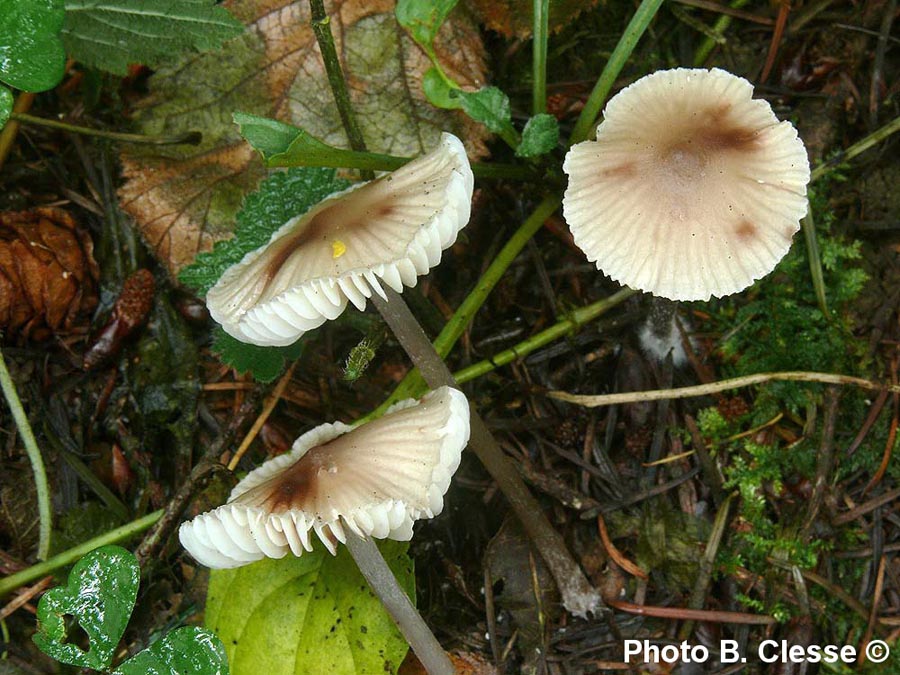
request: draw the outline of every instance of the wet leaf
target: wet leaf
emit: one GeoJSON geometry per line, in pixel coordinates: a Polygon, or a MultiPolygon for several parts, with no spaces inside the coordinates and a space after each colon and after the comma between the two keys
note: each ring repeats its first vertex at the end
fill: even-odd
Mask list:
{"type": "Polygon", "coordinates": [[[495,133],[503,133],[509,131],[515,132],[511,120],[511,114],[509,98],[506,94],[496,87],[486,87],[474,92],[459,91],[463,110],[473,119],[483,124],[491,131],[495,133]]]}
{"type": "Polygon", "coordinates": [[[69,576],[67,585],[51,589],[41,598],[37,611],[38,631],[33,637],[34,642],[44,652],[62,663],[102,670],[109,666],[116,647],[124,632],[134,606],[140,577],[138,565],[133,554],[118,546],[104,546],[88,554],[76,563],[69,576]],[[66,615],[74,617],[90,640],[89,650],[85,652],[77,645],[67,642],[66,628],[64,619],[66,615]]]}
{"type": "Polygon", "coordinates": [[[185,627],[174,630],[155,642],[146,649],[122,664],[112,672],[112,675],[228,675],[229,671],[225,649],[218,637],[208,630],[195,627],[185,627]]]}
{"type": "MultiPolygon", "coordinates": [[[[531,36],[533,24],[533,0],[470,0],[471,6],[487,27],[508,37],[527,38],[531,36]]],[[[550,3],[549,28],[551,32],[559,31],[574,20],[584,11],[596,5],[598,0],[554,0],[550,3]]]]}
{"type": "Polygon", "coordinates": [[[59,35],[65,15],[63,0],[0,0],[0,80],[15,88],[31,92],[39,92],[53,88],[63,77],[65,66],[65,53],[59,35]]]}
{"type": "Polygon", "coordinates": [[[396,17],[401,26],[408,30],[419,44],[430,48],[434,41],[441,26],[458,2],[458,0],[399,0],[395,11],[396,17]]]}
{"type": "MultiPolygon", "coordinates": [[[[135,114],[138,127],[145,133],[177,133],[202,129],[203,143],[194,147],[137,148],[129,150],[123,162],[127,182],[119,192],[124,208],[135,217],[147,242],[173,274],[216,241],[229,237],[241,200],[266,174],[253,149],[243,141],[231,118],[235,110],[296,125],[329,146],[348,147],[309,22],[309,3],[284,0],[224,3],[249,29],[216,51],[186,57],[171,66],[160,68],[150,81],[151,92],[135,114]]],[[[462,115],[434,109],[425,99],[420,81],[431,64],[427,56],[396,23],[391,0],[342,0],[330,4],[331,26],[347,77],[351,98],[370,151],[413,157],[432,149],[444,129],[466,139],[470,157],[484,156],[484,131],[462,115]]],[[[467,87],[480,87],[484,66],[484,53],[477,30],[462,12],[457,12],[441,28],[434,47],[445,70],[467,87]]]]}
{"type": "Polygon", "coordinates": [[[551,115],[544,113],[533,116],[528,120],[522,134],[522,140],[516,151],[517,156],[524,157],[538,156],[549,152],[555,148],[559,139],[559,127],[557,119],[551,115]]]}
{"type": "MultiPolygon", "coordinates": [[[[319,547],[298,558],[289,555],[279,560],[268,559],[233,570],[214,570],[211,575],[206,610],[206,623],[223,641],[234,674],[263,673],[267,675],[378,675],[397,672],[408,646],[379,601],[370,590],[346,549],[342,546],[334,557],[319,547]]],[[[413,596],[414,582],[411,559],[406,555],[407,543],[384,541],[378,545],[405,590],[413,596]]]]}
{"type": "Polygon", "coordinates": [[[67,52],[82,63],[120,75],[126,75],[129,64],[141,64],[157,67],[177,54],[190,50],[203,51],[219,47],[222,42],[243,32],[243,25],[212,0],[106,0],[102,3],[92,0],[65,0],[65,23],[63,29],[63,38],[67,52]]]}
{"type": "Polygon", "coordinates": [[[8,121],[12,111],[14,100],[12,93],[7,87],[0,85],[0,128],[2,128],[8,121]]]}
{"type": "Polygon", "coordinates": [[[285,347],[263,347],[242,342],[227,334],[217,326],[214,333],[213,351],[222,362],[231,367],[241,374],[250,373],[258,382],[265,383],[274,381],[283,371],[286,364],[299,358],[303,350],[304,340],[299,340],[292,345],[285,347]]]}

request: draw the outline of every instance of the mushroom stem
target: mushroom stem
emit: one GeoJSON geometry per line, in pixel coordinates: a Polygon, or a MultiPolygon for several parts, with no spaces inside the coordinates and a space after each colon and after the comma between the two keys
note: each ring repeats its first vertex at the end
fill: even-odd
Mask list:
{"type": "MultiPolygon", "coordinates": [[[[471,417],[470,424],[471,432],[469,444],[506,497],[530,538],[544,559],[559,588],[565,608],[574,615],[583,617],[603,606],[599,594],[590,584],[582,571],[568,551],[562,538],[545,517],[541,508],[501,449],[479,414],[470,403],[471,417]]],[[[372,301],[430,387],[436,388],[444,385],[459,388],[450,371],[399,294],[385,285],[386,300],[373,293],[372,301]]]]}
{"type": "Polygon", "coordinates": [[[454,675],[455,669],[446,653],[430,630],[405,592],[400,586],[376,545],[370,538],[361,538],[346,527],[346,546],[364,577],[389,613],[412,649],[430,675],[454,675]]]}

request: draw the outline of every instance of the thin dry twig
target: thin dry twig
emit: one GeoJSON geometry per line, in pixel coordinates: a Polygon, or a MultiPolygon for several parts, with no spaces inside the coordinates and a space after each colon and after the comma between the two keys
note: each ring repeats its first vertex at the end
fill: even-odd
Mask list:
{"type": "Polygon", "coordinates": [[[900,385],[887,385],[856,377],[837,374],[806,371],[785,371],[783,372],[761,373],[724,380],[708,384],[668,389],[598,395],[584,395],[558,391],[546,392],[549,397],[590,408],[620,404],[672,399],[699,397],[750,386],[776,381],[792,381],[854,386],[867,390],[900,393],[900,385]]]}

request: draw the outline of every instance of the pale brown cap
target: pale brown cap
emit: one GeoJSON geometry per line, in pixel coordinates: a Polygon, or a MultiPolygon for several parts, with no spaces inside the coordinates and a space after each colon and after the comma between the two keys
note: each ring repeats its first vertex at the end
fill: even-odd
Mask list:
{"type": "Polygon", "coordinates": [[[410,540],[415,520],[436,515],[443,509],[443,499],[469,437],[469,407],[464,393],[444,386],[427,394],[420,401],[410,400],[395,404],[383,417],[355,428],[338,422],[321,425],[298,438],[290,452],[270,460],[246,476],[233,490],[227,504],[182,524],[179,533],[181,543],[198,562],[213,568],[234,568],[266,557],[280,558],[290,552],[298,556],[312,550],[311,531],[334,553],[337,541],[346,541],[345,526],[362,537],[410,540]]]}
{"type": "Polygon", "coordinates": [[[622,284],[674,300],[706,300],[740,291],[771,271],[788,250],[807,208],[806,186],[811,175],[806,151],[792,124],[779,121],[766,101],[752,99],[753,87],[748,81],[720,69],[677,69],[654,72],[625,88],[609,101],[595,139],[572,146],[563,166],[570,179],[562,208],[576,243],[600,270],[622,284]]]}
{"type": "Polygon", "coordinates": [[[418,275],[423,275],[440,262],[443,250],[452,244],[469,219],[473,189],[473,175],[461,140],[445,132],[437,148],[395,171],[329,197],[304,214],[292,219],[275,232],[268,244],[246,255],[242,261],[229,268],[206,296],[209,312],[228,334],[242,341],[263,346],[286,346],[296,341],[302,334],[341,314],[349,301],[362,311],[373,292],[383,296],[382,282],[400,293],[404,286],[415,286],[418,275]]]}

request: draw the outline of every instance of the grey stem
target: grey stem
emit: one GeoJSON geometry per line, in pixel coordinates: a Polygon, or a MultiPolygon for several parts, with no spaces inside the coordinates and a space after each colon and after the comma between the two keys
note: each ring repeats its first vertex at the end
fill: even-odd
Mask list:
{"type": "Polygon", "coordinates": [[[406,640],[430,675],[454,675],[455,669],[446,653],[430,630],[405,592],[400,586],[376,545],[370,538],[361,538],[345,527],[347,548],[370,587],[380,600],[391,616],[406,640]]]}
{"type": "MultiPolygon", "coordinates": [[[[575,615],[584,617],[604,606],[599,593],[594,589],[568,551],[562,537],[550,524],[537,501],[530,493],[514,467],[503,452],[477,411],[471,406],[471,430],[469,444],[507,499],[532,542],[542,556],[558,586],[566,609],[575,615]]],[[[386,301],[376,293],[370,298],[429,386],[435,388],[445,385],[459,389],[449,369],[438,354],[402,298],[398,293],[385,286],[386,301]]]]}

